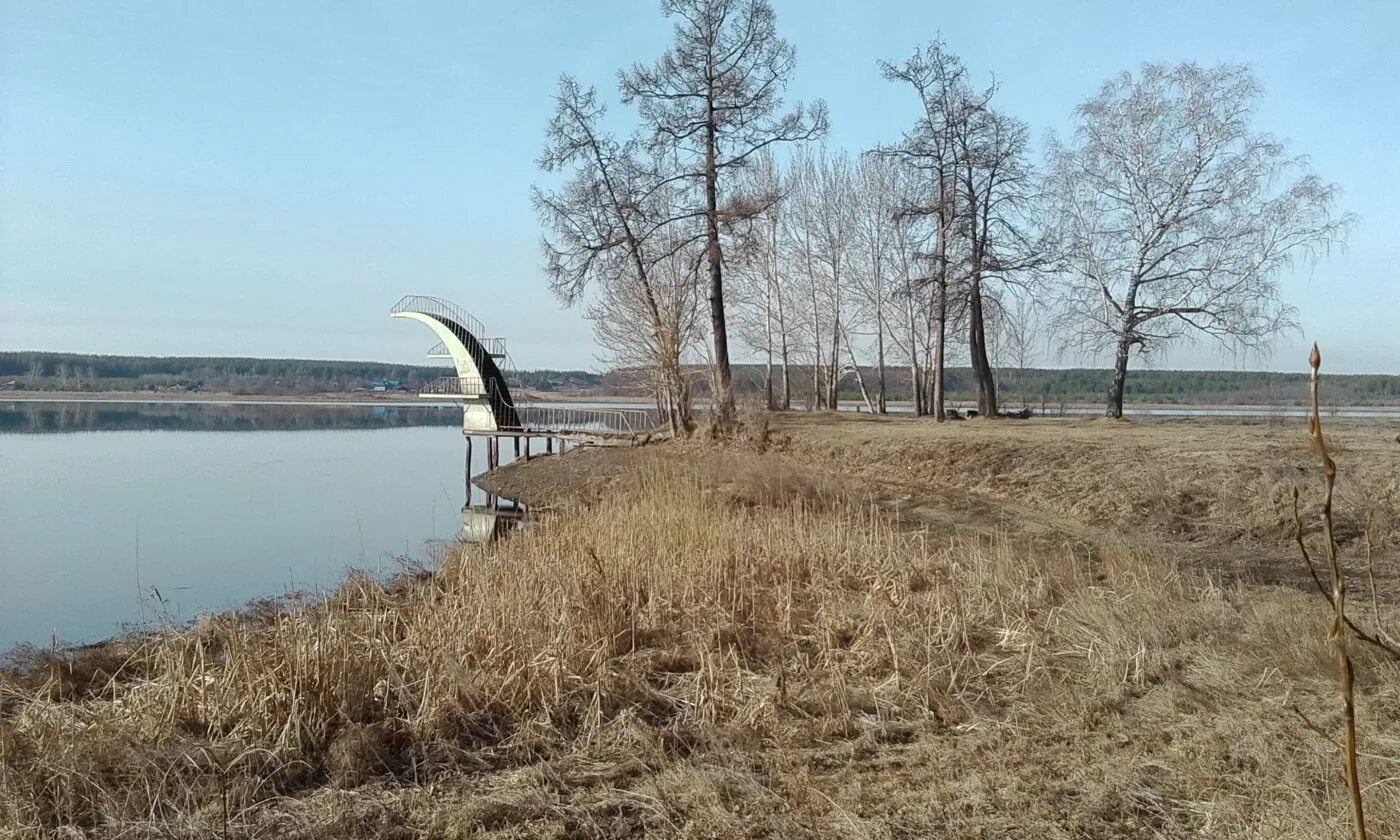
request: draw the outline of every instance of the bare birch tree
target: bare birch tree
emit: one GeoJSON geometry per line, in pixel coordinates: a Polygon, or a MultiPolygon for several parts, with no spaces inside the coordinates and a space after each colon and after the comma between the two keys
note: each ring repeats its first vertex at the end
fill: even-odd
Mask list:
{"type": "Polygon", "coordinates": [[[1041,306],[1026,295],[1018,295],[1009,300],[996,300],[995,343],[992,355],[998,367],[1015,370],[1014,384],[1021,397],[1022,409],[1029,406],[1029,395],[1027,388],[1028,377],[1027,372],[1035,359],[1042,337],[1041,306]]]}
{"type": "Polygon", "coordinates": [[[899,166],[896,170],[904,186],[896,200],[897,213],[891,227],[891,256],[894,288],[892,294],[894,304],[899,310],[899,329],[892,328],[889,334],[895,347],[908,363],[914,412],[918,415],[931,413],[934,380],[930,363],[936,355],[935,346],[942,333],[935,329],[937,318],[945,322],[948,311],[946,290],[943,290],[943,306],[940,311],[935,294],[935,285],[922,273],[928,252],[926,228],[915,215],[904,210],[913,205],[913,188],[907,167],[899,166]]]}
{"type": "Polygon", "coordinates": [[[869,327],[873,332],[876,373],[876,395],[872,409],[882,415],[887,409],[887,337],[891,330],[895,290],[901,287],[897,278],[898,256],[895,251],[898,238],[896,227],[907,200],[899,162],[887,157],[866,155],[858,164],[855,175],[853,200],[856,205],[855,232],[860,262],[855,271],[855,286],[869,327]]]}
{"type": "Polygon", "coordinates": [[[828,296],[830,290],[824,279],[818,255],[819,224],[817,207],[820,179],[814,155],[802,150],[793,159],[785,177],[783,193],[785,209],[782,216],[783,238],[787,252],[786,262],[797,277],[799,307],[805,324],[806,341],[802,354],[810,352],[811,404],[814,409],[827,408],[826,338],[835,334],[834,315],[836,310],[828,296]]]}
{"type": "Polygon", "coordinates": [[[813,356],[812,385],[817,408],[836,409],[839,383],[844,373],[855,370],[853,357],[848,365],[842,363],[842,351],[854,357],[848,320],[854,313],[850,308],[856,256],[856,215],[850,157],[819,150],[799,152],[792,162],[785,194],[788,206],[785,223],[793,261],[804,278],[803,306],[809,322],[809,348],[813,356]]]}
{"type": "Polygon", "coordinates": [[[824,135],[827,125],[825,106],[818,101],[809,111],[800,104],[790,111],[782,111],[782,95],[795,66],[795,50],[777,35],[773,10],[767,0],[661,0],[662,12],[675,20],[672,48],[652,66],[637,66],[619,75],[624,102],[637,104],[654,142],[664,147],[682,163],[680,178],[695,194],[684,215],[703,220],[707,248],[708,290],[717,390],[714,401],[717,425],[723,429],[733,425],[735,410],[724,295],[722,229],[752,210],[724,200],[735,175],[755,154],[778,143],[808,140],[824,135]]]}
{"type": "Polygon", "coordinates": [[[602,359],[612,370],[632,373],[633,384],[654,396],[659,411],[671,429],[684,432],[691,423],[692,388],[683,363],[703,341],[702,307],[698,291],[703,254],[693,242],[689,246],[659,247],[664,256],[648,267],[648,287],[651,297],[627,270],[600,273],[594,295],[583,312],[592,323],[597,344],[602,350],[602,359]]]}
{"type": "Polygon", "coordinates": [[[738,281],[738,308],[740,334],[749,346],[764,355],[766,404],[770,410],[791,408],[792,395],[791,369],[793,342],[797,332],[793,316],[791,272],[785,268],[783,233],[783,176],[770,150],[756,154],[743,174],[742,191],[751,206],[762,208],[742,225],[737,226],[735,272],[730,274],[738,281]],[[780,371],[780,382],[775,382],[774,363],[780,371]]]}
{"type": "Polygon", "coordinates": [[[1114,351],[1114,370],[1107,396],[1106,416],[1120,418],[1130,354],[1147,353],[1192,336],[1207,336],[1237,347],[1259,347],[1293,324],[1293,310],[1279,301],[1277,276],[1300,260],[1312,260],[1332,245],[1342,243],[1353,217],[1332,213],[1338,189],[1308,170],[1306,158],[1290,155],[1282,141],[1251,130],[1251,119],[1262,90],[1248,67],[1228,64],[1207,68],[1189,63],[1175,65],[1153,64],[1114,77],[1077,109],[1078,125],[1072,145],[1052,145],[1050,179],[1064,268],[1063,302],[1071,330],[1065,336],[1077,345],[1114,351]]]}
{"type": "MultiPolygon", "coordinates": [[[[851,344],[849,316],[847,304],[853,272],[855,229],[852,172],[849,158],[843,153],[831,154],[822,149],[817,154],[812,172],[816,176],[805,196],[809,204],[808,218],[815,224],[815,254],[818,274],[825,289],[825,299],[832,327],[826,386],[828,408],[838,408],[839,387],[843,366],[839,357],[844,343],[857,379],[861,375],[851,344]]],[[[860,390],[865,391],[863,379],[860,390]]]]}

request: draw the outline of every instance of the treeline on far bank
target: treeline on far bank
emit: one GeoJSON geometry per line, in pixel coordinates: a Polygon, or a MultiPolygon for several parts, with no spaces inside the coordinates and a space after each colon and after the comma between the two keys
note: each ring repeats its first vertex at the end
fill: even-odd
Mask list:
{"type": "MultiPolygon", "coordinates": [[[[1126,385],[1125,400],[1140,404],[1294,406],[1308,404],[1307,374],[1292,372],[1212,370],[1139,370],[1126,385]]],[[[1102,403],[1113,372],[1106,368],[1002,368],[997,371],[1001,391],[1007,408],[1057,406],[1062,403],[1102,403]]],[[[1382,374],[1328,375],[1327,380],[1328,403],[1335,405],[1376,406],[1400,405],[1400,375],[1382,374]]],[[[735,391],[761,403],[767,391],[767,368],[762,365],[735,365],[735,391]]],[[[977,400],[975,378],[970,367],[951,367],[946,369],[946,395],[953,402],[968,402],[977,400]]],[[[794,366],[788,371],[793,403],[797,407],[814,402],[811,366],[794,366]]],[[[911,377],[908,369],[890,368],[885,371],[887,398],[898,401],[912,399],[911,377]]],[[[855,375],[848,370],[842,377],[838,394],[842,400],[861,400],[855,375]]],[[[629,378],[624,372],[613,372],[602,377],[601,387],[615,394],[629,378]]],[[[697,396],[706,396],[708,379],[705,369],[697,366],[692,372],[692,389],[697,396]]],[[[868,388],[874,382],[877,372],[873,367],[862,369],[868,388]]],[[[773,393],[781,393],[780,372],[774,368],[773,393]]]]}
{"type": "MultiPolygon", "coordinates": [[[[420,384],[455,373],[448,366],[417,366],[360,361],[210,357],[152,357],[23,351],[0,353],[0,389],[17,390],[83,392],[139,391],[162,392],[207,392],[246,395],[297,395],[389,389],[415,391],[420,384]]],[[[599,375],[582,371],[537,370],[515,373],[512,384],[520,387],[553,390],[590,388],[598,383],[599,375]]]]}
{"type": "MultiPolygon", "coordinates": [[[[43,391],[177,391],[264,395],[289,395],[370,391],[379,383],[396,382],[401,390],[415,391],[419,384],[453,373],[450,368],[357,361],[231,358],[105,356],[43,352],[0,352],[0,389],[43,391]]],[[[1276,405],[1306,404],[1307,375],[1298,373],[1216,370],[1142,370],[1128,384],[1127,398],[1136,403],[1276,405]]],[[[1010,407],[1102,401],[1112,372],[1107,369],[1003,368],[999,373],[1010,407]]],[[[647,397],[630,371],[597,372],[547,369],[510,372],[513,388],[581,395],[647,397]]],[[[1336,405],[1400,405],[1400,375],[1338,375],[1328,376],[1329,400],[1336,405]]],[[[750,399],[764,399],[767,367],[748,364],[735,366],[735,389],[750,399]]],[[[955,401],[975,400],[975,383],[970,368],[954,366],[947,371],[948,397],[955,401]]],[[[788,372],[795,405],[812,401],[812,371],[806,366],[792,366],[788,372]]],[[[886,372],[889,399],[904,400],[911,396],[909,371],[891,367],[886,372]]],[[[846,372],[839,392],[843,399],[860,399],[854,374],[846,372]]],[[[690,377],[697,396],[706,395],[706,369],[697,366],[690,377]]],[[[866,383],[874,382],[875,370],[866,369],[866,383]]]]}

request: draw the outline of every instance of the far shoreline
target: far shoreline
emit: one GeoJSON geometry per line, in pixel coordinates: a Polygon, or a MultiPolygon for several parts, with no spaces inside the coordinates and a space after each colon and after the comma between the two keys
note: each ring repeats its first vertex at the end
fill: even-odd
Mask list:
{"type": "MultiPolygon", "coordinates": [[[[395,405],[410,406],[451,405],[452,400],[424,398],[414,392],[325,392],[299,395],[237,394],[225,392],[192,392],[104,391],[100,392],[15,390],[0,392],[0,402],[96,402],[212,404],[248,403],[254,404],[395,405]]],[[[1136,411],[1226,412],[1286,413],[1305,409],[1303,404],[1125,402],[1125,408],[1136,411]]],[[[522,391],[522,402],[611,404],[653,406],[652,401],[644,397],[583,394],[575,392],[522,391]]],[[[1400,405],[1338,404],[1321,407],[1324,413],[1364,412],[1400,415],[1400,405]]],[[[1046,416],[1054,417],[1061,408],[1073,410],[1083,417],[1085,410],[1103,408],[1103,402],[1066,402],[1043,403],[1046,416]]],[[[839,401],[843,408],[866,411],[865,403],[857,398],[839,401]]],[[[976,407],[972,400],[948,400],[949,408],[976,407]]],[[[887,406],[907,410],[913,403],[909,400],[888,400],[887,406]]],[[[1010,411],[1022,408],[1023,402],[1012,400],[1005,403],[1003,409],[1010,411]]],[[[1042,406],[1040,402],[1030,402],[1023,404],[1038,415],[1042,406]]],[[[908,416],[909,412],[900,410],[897,415],[908,416]]]]}

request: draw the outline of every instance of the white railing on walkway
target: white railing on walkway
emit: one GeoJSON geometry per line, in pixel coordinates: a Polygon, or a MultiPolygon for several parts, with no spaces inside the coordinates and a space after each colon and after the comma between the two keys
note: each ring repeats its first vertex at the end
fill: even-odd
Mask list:
{"type": "Polygon", "coordinates": [[[615,434],[645,434],[655,431],[659,425],[655,411],[643,409],[607,409],[520,405],[515,407],[522,428],[552,431],[615,434]]]}

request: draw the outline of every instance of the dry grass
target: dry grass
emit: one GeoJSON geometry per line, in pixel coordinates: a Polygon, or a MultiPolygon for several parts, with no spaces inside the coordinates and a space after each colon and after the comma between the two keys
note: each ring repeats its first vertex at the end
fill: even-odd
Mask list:
{"type": "MultiPolygon", "coordinates": [[[[1329,837],[1346,830],[1347,794],[1328,745],[1299,724],[1293,707],[1333,729],[1327,646],[1312,633],[1326,611],[1302,592],[1229,588],[1178,567],[1152,548],[1112,541],[1021,539],[1001,532],[955,538],[899,523],[856,492],[759,453],[712,453],[703,471],[659,453],[594,505],[565,509],[539,527],[496,546],[469,549],[430,580],[391,589],[353,578],[326,604],[291,604],[253,618],[222,618],[70,663],[42,659],[0,685],[0,835],[164,837],[530,836],[843,837],[1329,837]]],[[[1364,778],[1389,780],[1400,760],[1400,670],[1359,650],[1364,778]]],[[[1366,793],[1376,836],[1400,834],[1400,790],[1382,780],[1366,793]]]]}
{"type": "MultiPolygon", "coordinates": [[[[794,413],[779,415],[773,426],[774,448],[809,462],[830,463],[886,488],[885,493],[916,496],[942,506],[962,493],[1009,506],[1017,518],[1029,513],[1057,516],[1062,529],[1080,525],[1167,541],[1259,561],[1248,565],[1268,581],[1274,557],[1283,556],[1292,540],[1291,491],[1315,475],[1317,460],[1301,419],[1285,426],[1273,421],[1149,420],[1110,423],[1099,420],[984,421],[938,424],[929,421],[794,413]]],[[[1400,452],[1391,423],[1339,420],[1329,423],[1329,444],[1341,475],[1336,490],[1335,533],[1341,546],[1362,548],[1369,533],[1378,568],[1388,583],[1400,581],[1400,452]]],[[[1312,526],[1320,521],[1321,494],[1305,494],[1304,519],[1312,526]]]]}

